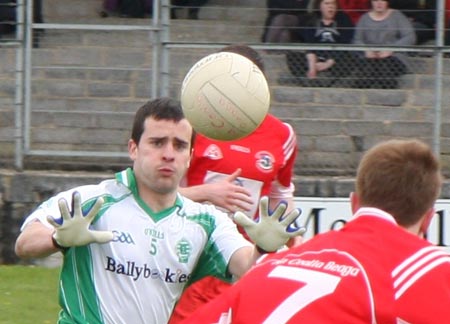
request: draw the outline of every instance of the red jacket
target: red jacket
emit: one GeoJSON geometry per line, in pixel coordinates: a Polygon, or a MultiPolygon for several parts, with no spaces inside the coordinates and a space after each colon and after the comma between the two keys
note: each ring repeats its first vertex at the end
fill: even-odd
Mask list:
{"type": "Polygon", "coordinates": [[[369,10],[369,1],[365,0],[338,0],[340,8],[349,15],[349,16],[355,26],[357,22],[361,15],[365,13],[369,10]]]}

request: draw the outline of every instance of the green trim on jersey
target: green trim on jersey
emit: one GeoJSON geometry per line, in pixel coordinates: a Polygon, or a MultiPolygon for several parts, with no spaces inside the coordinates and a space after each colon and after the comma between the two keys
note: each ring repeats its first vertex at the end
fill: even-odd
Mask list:
{"type": "Polygon", "coordinates": [[[213,244],[211,240],[209,239],[216,227],[215,216],[207,213],[187,217],[187,219],[200,225],[206,231],[208,238],[208,242],[200,256],[196,267],[192,273],[189,281],[187,285],[188,286],[194,282],[206,276],[214,276],[230,283],[233,279],[231,274],[227,271],[225,275],[223,270],[227,268],[227,263],[218,249],[216,244],[213,244]]]}
{"type": "MultiPolygon", "coordinates": [[[[63,267],[61,271],[59,286],[59,303],[62,309],[59,315],[58,324],[89,323],[104,323],[100,309],[99,303],[95,289],[95,283],[92,265],[92,257],[89,245],[69,248],[64,254],[64,260],[63,267]]],[[[126,194],[118,198],[114,198],[110,195],[102,195],[104,203],[95,218],[93,223],[103,216],[106,210],[113,205],[129,196],[131,194],[126,194]]],[[[82,207],[83,214],[85,214],[91,209],[95,202],[100,197],[94,197],[83,202],[82,207]]]]}
{"type": "Polygon", "coordinates": [[[139,194],[136,180],[134,172],[131,168],[127,168],[126,170],[116,173],[116,179],[127,187],[132,193],[136,201],[143,210],[151,217],[154,222],[157,222],[169,216],[173,213],[176,208],[182,208],[182,203],[178,195],[174,206],[168,208],[159,212],[154,212],[142,199],[139,194]]]}
{"type": "Polygon", "coordinates": [[[58,324],[78,323],[103,323],[102,315],[100,311],[99,303],[96,296],[92,265],[90,261],[91,257],[89,246],[83,246],[69,249],[64,257],[64,264],[61,273],[59,301],[62,308],[58,324]]]}

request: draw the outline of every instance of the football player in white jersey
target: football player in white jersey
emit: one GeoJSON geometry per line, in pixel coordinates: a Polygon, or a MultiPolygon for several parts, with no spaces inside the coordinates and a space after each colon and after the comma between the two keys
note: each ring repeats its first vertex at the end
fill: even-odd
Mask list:
{"type": "Polygon", "coordinates": [[[195,136],[192,127],[184,116],[179,102],[168,98],[156,98],[143,105],[136,113],[128,149],[133,167],[117,173],[114,179],[106,180],[98,184],[82,186],[60,193],[41,204],[25,221],[16,243],[16,252],[19,257],[26,258],[43,257],[59,251],[63,252],[64,257],[59,286],[59,301],[61,308],[58,323],[166,323],[175,304],[185,286],[205,276],[213,275],[225,280],[243,275],[261,254],[261,250],[272,251],[285,244],[291,237],[301,234],[304,229],[292,228],[292,224],[300,214],[298,210],[286,212],[286,204],[280,204],[273,212],[269,211],[267,198],[261,198],[259,222],[251,221],[242,213],[236,213],[234,219],[244,227],[255,245],[243,238],[228,215],[211,206],[194,202],[178,193],[178,185],[190,163],[192,142],[195,136]]]}

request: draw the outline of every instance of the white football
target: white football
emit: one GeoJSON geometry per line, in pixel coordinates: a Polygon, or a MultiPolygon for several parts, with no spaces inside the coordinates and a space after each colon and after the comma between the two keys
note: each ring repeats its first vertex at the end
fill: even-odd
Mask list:
{"type": "Polygon", "coordinates": [[[200,133],[209,138],[224,141],[240,139],[250,134],[261,124],[268,112],[270,104],[270,92],[267,81],[263,73],[252,61],[241,55],[230,52],[219,52],[207,56],[198,61],[189,71],[183,81],[181,89],[181,104],[185,115],[196,132],[200,133]]]}

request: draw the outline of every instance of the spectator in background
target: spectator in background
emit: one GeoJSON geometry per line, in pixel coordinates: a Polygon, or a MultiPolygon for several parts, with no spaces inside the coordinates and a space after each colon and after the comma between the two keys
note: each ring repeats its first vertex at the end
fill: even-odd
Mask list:
{"type": "Polygon", "coordinates": [[[353,24],[356,25],[360,17],[369,10],[370,6],[369,5],[369,1],[367,0],[339,0],[338,2],[341,9],[349,16],[352,21],[353,24]]]}
{"type": "MultiPolygon", "coordinates": [[[[450,44],[450,0],[445,0],[445,37],[444,42],[446,46],[449,46],[450,44]]],[[[449,53],[445,54],[448,55],[448,54],[449,53]]]]}
{"type": "MultiPolygon", "coordinates": [[[[289,69],[299,83],[305,76],[311,80],[317,79],[318,82],[309,82],[310,85],[330,86],[338,77],[342,77],[348,74],[351,60],[351,53],[345,51],[325,50],[309,50],[305,53],[296,51],[291,51],[286,54],[289,69]],[[327,72],[327,77],[323,77],[324,72],[327,72]]],[[[347,14],[339,9],[337,0],[314,0],[313,7],[312,17],[306,25],[304,29],[300,30],[301,36],[305,43],[330,44],[346,44],[351,43],[353,36],[353,25],[351,20],[347,14]]],[[[290,80],[280,80],[282,83],[290,80]]]]}
{"type": "Polygon", "coordinates": [[[416,34],[416,43],[420,45],[429,41],[435,39],[436,27],[436,0],[390,0],[390,7],[399,10],[410,19],[416,34]]]}
{"type": "Polygon", "coordinates": [[[390,140],[377,145],[364,154],[357,171],[356,192],[350,195],[353,218],[340,230],[333,230],[316,236],[303,244],[284,252],[267,255],[230,289],[210,303],[201,308],[182,324],[231,323],[258,324],[263,323],[312,323],[317,324],[344,323],[348,324],[363,323],[410,323],[435,324],[448,323],[450,316],[450,255],[423,238],[435,213],[434,205],[442,187],[442,176],[438,158],[427,145],[417,140],[390,140]]]}
{"type": "Polygon", "coordinates": [[[0,35],[12,33],[15,31],[16,15],[16,5],[12,6],[10,5],[11,1],[9,0],[0,0],[0,35]]]}
{"type": "MultiPolygon", "coordinates": [[[[416,40],[415,32],[409,19],[401,12],[395,9],[390,8],[388,0],[371,0],[372,9],[361,17],[355,29],[354,43],[358,45],[406,46],[415,44],[416,40]]],[[[366,50],[360,59],[359,64],[359,77],[355,82],[354,86],[361,88],[398,88],[398,77],[408,71],[408,61],[405,55],[391,51],[366,50]]]]}
{"type": "MultiPolygon", "coordinates": [[[[207,201],[231,213],[238,209],[246,212],[248,216],[255,219],[261,216],[258,210],[258,202],[261,196],[269,196],[271,210],[280,203],[285,202],[289,211],[295,206],[293,200],[294,186],[292,180],[295,161],[297,154],[297,141],[295,133],[290,125],[281,121],[269,113],[259,127],[252,133],[244,138],[232,141],[218,141],[207,138],[201,134],[197,134],[190,165],[185,178],[186,186],[179,189],[183,195],[195,201],[202,202],[207,201]]],[[[196,309],[227,289],[231,284],[210,276],[194,283],[186,289],[174,310],[169,324],[175,324],[188,317],[196,309]]],[[[219,50],[223,52],[230,52],[242,55],[251,60],[264,74],[264,63],[259,53],[249,46],[242,44],[233,44],[219,50]]],[[[289,242],[293,245],[300,243],[301,238],[289,242]]]]}
{"type": "Polygon", "coordinates": [[[124,18],[143,18],[147,15],[153,15],[153,0],[103,0],[102,9],[100,12],[100,17],[107,17],[110,15],[117,15],[124,18]]]}
{"type": "Polygon", "coordinates": [[[289,43],[298,41],[302,41],[296,37],[300,35],[294,31],[302,27],[307,16],[309,0],[267,0],[268,15],[265,22],[264,31],[262,37],[262,41],[268,43],[289,43]]]}
{"type": "MultiPolygon", "coordinates": [[[[188,10],[188,19],[198,20],[199,16],[199,12],[201,7],[205,5],[208,1],[209,0],[171,0],[172,6],[182,7],[186,7],[188,10]]],[[[172,10],[172,18],[177,18],[177,17],[176,13],[172,10]]]]}

